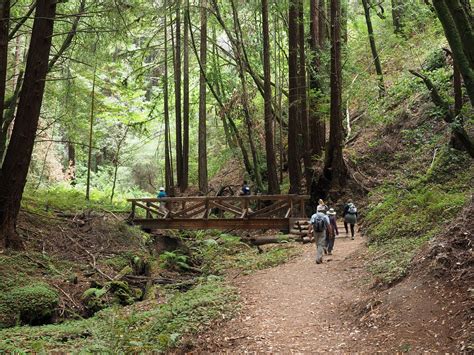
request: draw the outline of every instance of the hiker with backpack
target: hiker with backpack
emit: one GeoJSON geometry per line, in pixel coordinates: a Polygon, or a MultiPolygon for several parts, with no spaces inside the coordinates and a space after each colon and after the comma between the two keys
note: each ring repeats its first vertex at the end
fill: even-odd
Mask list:
{"type": "Polygon", "coordinates": [[[358,212],[356,207],[352,201],[353,200],[349,200],[347,204],[345,205],[343,214],[344,220],[344,225],[346,232],[347,235],[348,233],[348,225],[350,225],[351,235],[351,239],[354,240],[355,230],[354,232],[355,226],[357,222],[358,212]]]}
{"type": "Polygon", "coordinates": [[[314,237],[317,250],[316,253],[316,263],[321,264],[322,262],[323,254],[326,247],[326,242],[327,230],[330,223],[328,216],[324,212],[324,206],[317,206],[317,212],[311,216],[310,223],[310,232],[312,232],[314,237]]]}
{"type": "Polygon", "coordinates": [[[334,247],[335,237],[338,236],[338,231],[336,217],[336,213],[334,209],[332,208],[331,207],[327,213],[330,223],[328,227],[327,246],[327,253],[332,256],[332,251],[334,247]]]}

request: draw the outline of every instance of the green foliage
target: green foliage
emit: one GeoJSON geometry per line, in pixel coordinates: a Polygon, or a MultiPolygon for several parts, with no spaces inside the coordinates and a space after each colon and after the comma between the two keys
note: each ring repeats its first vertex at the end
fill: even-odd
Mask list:
{"type": "Polygon", "coordinates": [[[211,239],[204,239],[198,243],[192,243],[191,248],[195,261],[199,263],[202,270],[208,274],[219,274],[231,269],[239,269],[245,272],[250,272],[256,270],[273,267],[288,261],[291,258],[300,253],[300,250],[290,243],[286,243],[286,238],[282,236],[282,244],[270,246],[266,247],[264,251],[260,252],[255,248],[248,245],[240,241],[240,238],[222,233],[217,240],[211,239]]]}
{"type": "Polygon", "coordinates": [[[467,154],[447,148],[443,148],[432,166],[427,173],[410,182],[406,186],[394,185],[385,185],[372,192],[371,197],[372,202],[366,215],[365,222],[370,243],[370,249],[373,254],[374,262],[371,270],[383,283],[390,283],[397,280],[405,275],[414,254],[424,243],[450,224],[460,211],[468,199],[470,188],[473,182],[474,168],[467,154]]]}
{"type": "Polygon", "coordinates": [[[171,270],[189,269],[189,266],[187,262],[188,261],[188,257],[187,256],[182,254],[178,251],[172,252],[168,251],[164,251],[159,257],[161,264],[162,267],[171,270]]]}
{"type": "Polygon", "coordinates": [[[57,210],[65,212],[74,212],[83,211],[89,209],[101,211],[107,210],[120,211],[128,211],[130,207],[126,200],[127,196],[118,196],[112,205],[110,202],[110,196],[100,191],[95,189],[91,191],[90,201],[85,200],[85,190],[80,190],[69,185],[65,184],[57,184],[45,189],[37,189],[39,190],[29,189],[26,190],[22,201],[22,207],[26,209],[41,211],[57,210]]]}
{"type": "Polygon", "coordinates": [[[62,351],[74,351],[80,348],[83,352],[91,352],[96,351],[109,352],[164,351],[178,344],[184,335],[195,333],[210,323],[214,319],[230,315],[236,306],[235,302],[237,298],[235,290],[227,286],[216,278],[210,278],[186,293],[178,293],[171,297],[166,304],[149,303],[145,306],[132,306],[126,309],[112,308],[99,312],[91,319],[66,322],[61,324],[29,328],[16,328],[0,330],[0,351],[16,352],[33,351],[41,352],[62,351]]]}
{"type": "Polygon", "coordinates": [[[29,286],[17,287],[0,295],[0,328],[14,325],[27,324],[35,325],[50,321],[55,311],[59,301],[58,293],[45,284],[37,283],[29,286]]]}

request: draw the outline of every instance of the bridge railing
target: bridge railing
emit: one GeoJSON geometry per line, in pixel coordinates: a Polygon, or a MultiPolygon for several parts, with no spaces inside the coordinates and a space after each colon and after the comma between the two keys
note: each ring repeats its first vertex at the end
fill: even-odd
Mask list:
{"type": "Polygon", "coordinates": [[[132,221],[137,220],[170,220],[177,219],[181,220],[194,219],[234,219],[239,220],[305,218],[305,206],[310,197],[306,195],[251,195],[249,196],[217,196],[213,197],[205,196],[181,197],[151,198],[140,198],[127,200],[132,203],[132,208],[130,218],[132,221]]]}

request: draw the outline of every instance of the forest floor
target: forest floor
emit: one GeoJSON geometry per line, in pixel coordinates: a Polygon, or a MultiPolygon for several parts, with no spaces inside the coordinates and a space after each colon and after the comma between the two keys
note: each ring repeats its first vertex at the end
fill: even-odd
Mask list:
{"type": "Polygon", "coordinates": [[[371,288],[371,276],[365,267],[366,257],[365,239],[359,233],[353,241],[343,233],[336,239],[334,254],[325,258],[322,265],[315,264],[315,244],[301,246],[303,251],[300,256],[287,263],[246,276],[238,276],[231,282],[238,288],[242,303],[240,311],[232,320],[215,325],[211,330],[190,341],[193,350],[199,352],[276,352],[280,353],[325,351],[362,352],[389,351],[454,351],[466,324],[463,314],[467,300],[457,300],[455,289],[448,292],[416,279],[405,281],[388,290],[375,290],[371,288]],[[428,296],[431,302],[426,302],[428,296]]]}

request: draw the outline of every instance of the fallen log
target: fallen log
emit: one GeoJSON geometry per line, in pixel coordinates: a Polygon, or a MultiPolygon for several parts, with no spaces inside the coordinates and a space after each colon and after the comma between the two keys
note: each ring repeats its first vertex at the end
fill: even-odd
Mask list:
{"type": "Polygon", "coordinates": [[[269,244],[278,244],[292,242],[303,242],[303,240],[302,236],[296,235],[287,235],[285,236],[274,236],[252,237],[249,236],[242,238],[242,241],[248,244],[255,246],[257,246],[269,244]]]}

